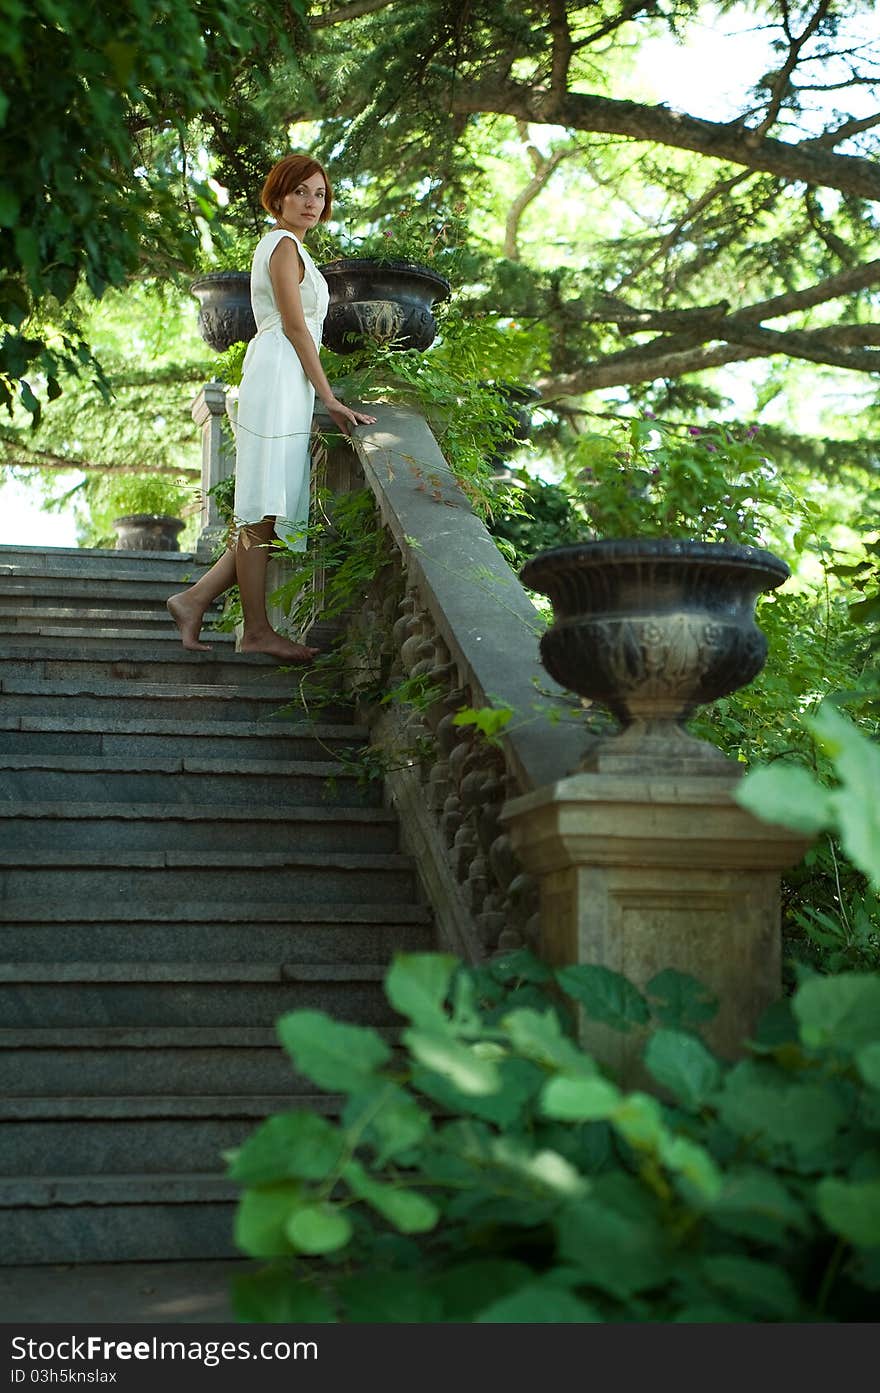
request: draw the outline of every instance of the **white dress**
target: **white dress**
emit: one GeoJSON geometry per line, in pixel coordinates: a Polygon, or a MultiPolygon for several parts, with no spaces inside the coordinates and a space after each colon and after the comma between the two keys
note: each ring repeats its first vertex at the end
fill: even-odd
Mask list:
{"type": "Polygon", "coordinates": [[[269,273],[270,257],[284,236],[296,242],[306,272],[300,286],[306,324],[318,350],[329,299],[327,284],[300,239],[284,229],[272,229],[262,237],[255,250],[251,271],[251,299],[258,332],[246,350],[237,408],[234,514],[236,524],[255,523],[268,516],[276,516],[275,532],[292,550],[305,551],[310,491],[310,438],[315,392],[283,327],[269,273]]]}

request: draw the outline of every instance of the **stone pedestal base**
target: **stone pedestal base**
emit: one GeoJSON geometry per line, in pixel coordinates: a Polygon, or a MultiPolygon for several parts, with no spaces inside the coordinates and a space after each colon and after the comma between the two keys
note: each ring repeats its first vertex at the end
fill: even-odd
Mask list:
{"type": "MultiPolygon", "coordinates": [[[[598,963],[627,976],[640,988],[665,967],[685,972],[702,981],[721,1001],[718,1016],[705,1028],[705,1038],[721,1055],[736,1057],[761,1015],[781,991],[779,872],[801,858],[810,841],[779,826],[763,824],[732,801],[730,777],[628,778],[584,772],[507,803],[501,817],[508,825],[513,847],[527,871],[541,879],[542,955],[553,964],[598,963]]],[[[642,1039],[583,1021],[584,1046],[616,1072],[631,1076],[642,1039]]]]}

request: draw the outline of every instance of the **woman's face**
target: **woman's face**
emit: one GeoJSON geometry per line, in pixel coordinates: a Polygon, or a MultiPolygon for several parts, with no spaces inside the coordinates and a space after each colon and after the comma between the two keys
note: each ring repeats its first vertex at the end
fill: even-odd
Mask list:
{"type": "Polygon", "coordinates": [[[326,184],[321,174],[317,173],[303,180],[284,196],[279,211],[279,223],[302,235],[318,222],[323,211],[326,195],[326,184]]]}

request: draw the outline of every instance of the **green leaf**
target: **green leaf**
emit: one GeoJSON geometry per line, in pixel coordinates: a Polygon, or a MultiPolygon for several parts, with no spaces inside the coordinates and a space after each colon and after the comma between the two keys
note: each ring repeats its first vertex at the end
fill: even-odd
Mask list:
{"type": "Polygon", "coordinates": [[[546,1280],[533,1282],[508,1295],[494,1300],[474,1317],[476,1323],[556,1323],[601,1322],[603,1318],[595,1307],[580,1300],[570,1292],[546,1280]]]}
{"type": "Polygon", "coordinates": [[[402,1039],[417,1060],[428,1068],[443,1076],[464,1094],[482,1095],[496,1093],[501,1085],[501,1078],[497,1064],[493,1060],[483,1058],[471,1047],[448,1036],[427,1031],[410,1029],[403,1033],[402,1039]]]}
{"type": "Polygon", "coordinates": [[[622,1094],[614,1085],[599,1077],[585,1078],[575,1078],[559,1075],[549,1081],[542,1092],[541,1099],[542,1109],[547,1116],[567,1121],[595,1121],[611,1117],[620,1104],[622,1094]]]}
{"type": "Polygon", "coordinates": [[[374,1030],[334,1021],[319,1011],[295,1011],[282,1016],[277,1024],[277,1032],[284,1048],[293,1059],[297,1069],[324,1089],[351,1091],[374,1083],[374,1071],[389,1061],[391,1051],[374,1030]]]}
{"type": "Polygon", "coordinates": [[[702,1042],[694,1036],[681,1031],[659,1029],[651,1038],[644,1053],[644,1063],[656,1081],[668,1090],[686,1107],[696,1109],[709,1099],[719,1086],[722,1076],[719,1063],[702,1042]]]}
{"type": "Polygon", "coordinates": [[[768,1234],[768,1224],[775,1223],[783,1231],[791,1229],[804,1233],[809,1231],[810,1220],[802,1204],[794,1198],[780,1179],[770,1171],[757,1168],[749,1168],[727,1173],[723,1188],[712,1209],[712,1219],[723,1228],[731,1227],[733,1231],[766,1241],[768,1234]]]}
{"type": "Polygon", "coordinates": [[[827,1177],[819,1182],[816,1188],[816,1201],[818,1210],[828,1227],[855,1245],[861,1247],[880,1245],[880,1179],[857,1183],[844,1181],[833,1177],[827,1177]]]}
{"type": "Polygon", "coordinates": [[[329,1204],[316,1204],[301,1207],[289,1217],[285,1227],[286,1234],[297,1251],[308,1254],[321,1254],[336,1251],[348,1242],[352,1233],[351,1222],[341,1210],[329,1204]]]}
{"type": "Polygon", "coordinates": [[[14,226],[18,217],[20,208],[20,202],[16,195],[9,189],[0,187],[0,226],[7,227],[14,226]]]}
{"type": "Polygon", "coordinates": [[[733,791],[734,800],[762,821],[787,827],[813,836],[834,821],[828,792],[801,766],[787,766],[777,763],[770,766],[759,767],[746,774],[733,791]]]}
{"type": "Polygon", "coordinates": [[[247,1190],[240,1199],[236,1212],[234,1226],[234,1241],[239,1248],[253,1257],[267,1258],[290,1255],[293,1250],[286,1232],[287,1221],[302,1202],[302,1187],[296,1182],[291,1181],[247,1190]]]}
{"type": "Polygon", "coordinates": [[[347,1130],[354,1130],[365,1144],[374,1147],[377,1165],[384,1165],[387,1161],[421,1142],[430,1130],[431,1122],[429,1114],[421,1108],[412,1096],[397,1085],[384,1080],[371,1087],[364,1088],[348,1101],[343,1112],[343,1122],[347,1130]]]}
{"type": "Polygon", "coordinates": [[[877,1041],[858,1051],[856,1055],[856,1064],[865,1082],[875,1089],[880,1089],[880,1041],[877,1041]]]}
{"type": "Polygon", "coordinates": [[[702,1200],[712,1203],[718,1199],[723,1189],[723,1177],[711,1156],[703,1147],[683,1136],[668,1134],[660,1139],[658,1151],[659,1158],[667,1169],[682,1177],[697,1193],[702,1200]]]}
{"type": "Polygon", "coordinates": [[[587,1192],[590,1184],[569,1161],[559,1153],[546,1148],[535,1151],[511,1137],[497,1137],[490,1142],[490,1153],[494,1161],[500,1166],[542,1190],[559,1199],[575,1198],[587,1192]]]}
{"type": "Polygon", "coordinates": [[[649,1000],[651,1013],[665,1025],[677,1028],[686,1028],[713,1019],[718,1009],[718,999],[701,983],[690,975],[671,969],[666,969],[653,977],[647,984],[645,990],[649,1000]]]}
{"type": "Polygon", "coordinates": [[[635,1293],[663,1285],[668,1281],[672,1268],[671,1257],[661,1228],[644,1215],[630,1215],[612,1207],[603,1194],[595,1194],[564,1208],[554,1219],[559,1255],[581,1271],[583,1283],[625,1299],[635,1293]]]}
{"type": "Polygon", "coordinates": [[[317,1113],[303,1111],[277,1114],[263,1123],[235,1154],[228,1171],[230,1178],[244,1184],[259,1185],[287,1178],[322,1180],[338,1165],[345,1148],[344,1138],[336,1128],[317,1113]]]}
{"type": "Polygon", "coordinates": [[[232,1283],[232,1304],[237,1320],[250,1323],[327,1323],[336,1321],[335,1312],[327,1298],[308,1283],[297,1278],[288,1267],[267,1269],[234,1277],[232,1283]]]}
{"type": "Polygon", "coordinates": [[[488,1292],[497,1300],[516,1291],[532,1278],[532,1271],[525,1263],[506,1259],[489,1259],[481,1261],[465,1262],[448,1267],[436,1275],[427,1278],[427,1283],[432,1293],[442,1301],[444,1320],[450,1322],[471,1322],[477,1312],[484,1308],[488,1292]]]}
{"type": "Polygon", "coordinates": [[[602,966],[590,964],[579,964],[557,970],[556,975],[558,983],[568,995],[581,1004],[589,1017],[622,1032],[628,1032],[633,1025],[642,1025],[649,1020],[649,1010],[643,997],[626,977],[602,966]]]}
{"type": "Polygon", "coordinates": [[[416,1280],[411,1272],[370,1272],[365,1275],[347,1279],[339,1284],[338,1293],[344,1302],[346,1322],[370,1324],[383,1323],[437,1323],[443,1320],[443,1310],[440,1297],[425,1283],[416,1280]]]}
{"type": "Polygon", "coordinates": [[[499,707],[464,708],[456,713],[452,719],[452,724],[456,726],[474,725],[485,735],[491,739],[508,725],[514,714],[512,708],[503,706],[499,707]]]}
{"type": "Polygon", "coordinates": [[[849,972],[827,977],[815,976],[800,986],[793,999],[793,1012],[799,1024],[802,1042],[809,1048],[832,1048],[850,1052],[880,1041],[880,975],[849,972]]]}
{"type": "Polygon", "coordinates": [[[880,746],[864,735],[827,700],[815,716],[804,720],[832,758],[841,786],[830,793],[829,800],[844,848],[853,861],[869,878],[874,888],[880,891],[880,799],[877,794],[880,783],[880,746]]]}
{"type": "Polygon", "coordinates": [[[500,1081],[499,1091],[489,1094],[469,1094],[457,1089],[449,1079],[418,1064],[414,1066],[411,1078],[412,1086],[434,1100],[451,1113],[466,1113],[504,1127],[510,1127],[520,1121],[529,1104],[537,1095],[544,1081],[543,1071],[525,1059],[508,1058],[495,1063],[500,1081]]]}
{"type": "Polygon", "coordinates": [[[542,1065],[558,1067],[571,1073],[596,1074],[595,1063],[563,1033],[557,1015],[551,1011],[541,1012],[525,1008],[510,1013],[502,1018],[500,1024],[517,1052],[542,1065]]]}
{"type": "Polygon", "coordinates": [[[406,1188],[393,1186],[376,1181],[358,1162],[352,1161],[344,1169],[343,1176],[355,1196],[367,1203],[403,1233],[422,1233],[433,1229],[439,1220],[440,1212],[435,1204],[419,1192],[406,1188]]]}
{"type": "Polygon", "coordinates": [[[726,1127],[744,1138],[763,1138],[774,1144],[788,1146],[797,1155],[805,1159],[829,1143],[846,1121],[846,1113],[830,1088],[780,1077],[775,1070],[744,1060],[728,1073],[718,1100],[719,1116],[726,1127]]]}
{"type": "Polygon", "coordinates": [[[444,1002],[459,960],[452,955],[430,954],[397,954],[386,976],[385,993],[392,1006],[415,1024],[433,1030],[448,1023],[444,1002]]]}
{"type": "Polygon", "coordinates": [[[698,1268],[710,1287],[733,1298],[747,1313],[756,1317],[797,1320],[799,1312],[799,1300],[790,1278],[785,1271],[768,1263],[732,1255],[716,1255],[702,1259],[698,1268]]]}

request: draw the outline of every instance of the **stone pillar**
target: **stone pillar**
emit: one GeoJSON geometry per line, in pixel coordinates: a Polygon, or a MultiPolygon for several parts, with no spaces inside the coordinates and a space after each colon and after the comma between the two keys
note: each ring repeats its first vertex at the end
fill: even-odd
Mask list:
{"type": "Polygon", "coordinates": [[[219,514],[214,497],[208,492],[212,487],[234,471],[234,453],[223,436],[222,423],[226,410],[226,394],[223,385],[217,381],[211,381],[203,386],[193,401],[191,409],[192,418],[202,430],[202,462],[201,485],[202,497],[201,530],[197,545],[197,552],[201,560],[210,560],[217,547],[225,537],[226,525],[219,514]]]}
{"type": "MultiPolygon", "coordinates": [[[[765,1008],[781,994],[780,871],[797,862],[811,843],[800,834],[758,821],[731,799],[735,781],[726,772],[717,776],[576,774],[507,803],[502,813],[515,851],[526,869],[541,881],[541,955],[552,964],[594,963],[624,974],[640,989],[662,969],[673,968],[696,977],[720,999],[719,1014],[704,1030],[706,1041],[722,1055],[735,1057],[765,1008]]],[[[642,1032],[625,1035],[584,1019],[581,1032],[585,1047],[624,1080],[637,1081],[642,1032]]]]}

